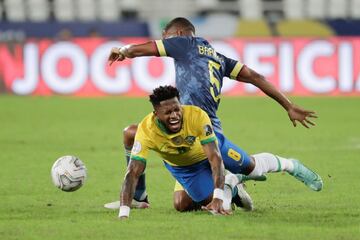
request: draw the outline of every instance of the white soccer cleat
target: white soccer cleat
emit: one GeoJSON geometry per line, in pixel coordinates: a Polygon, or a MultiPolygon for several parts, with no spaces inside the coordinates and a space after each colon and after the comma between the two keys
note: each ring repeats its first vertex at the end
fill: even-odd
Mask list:
{"type": "Polygon", "coordinates": [[[253,202],[249,194],[245,191],[243,182],[241,183],[236,185],[238,192],[236,196],[232,198],[232,204],[233,202],[236,206],[241,208],[246,211],[251,211],[254,209],[253,204],[253,202]]]}
{"type": "MultiPolygon", "coordinates": [[[[144,209],[149,208],[150,206],[150,204],[144,201],[137,201],[133,199],[132,201],[131,208],[144,209]]],[[[113,210],[118,210],[120,207],[120,201],[114,201],[116,202],[112,202],[104,204],[104,208],[110,209],[113,210]]]]}
{"type": "Polygon", "coordinates": [[[114,201],[116,202],[112,202],[104,204],[104,207],[108,209],[116,210],[120,208],[120,201],[114,201]]]}
{"type": "Polygon", "coordinates": [[[149,208],[150,206],[150,205],[147,201],[147,197],[146,200],[142,201],[138,201],[134,199],[132,201],[131,208],[144,209],[149,208]]]}
{"type": "MultiPolygon", "coordinates": [[[[230,195],[231,203],[232,203],[246,211],[252,211],[253,209],[253,203],[251,198],[249,194],[245,191],[244,186],[244,185],[241,181],[238,176],[229,172],[228,171],[225,177],[225,186],[228,186],[231,190],[232,189],[236,188],[238,193],[233,197],[231,198],[232,192],[230,195]]],[[[225,200],[223,203],[224,209],[230,208],[229,207],[229,203],[227,200],[229,197],[229,191],[226,191],[226,187],[225,188],[224,194],[225,196],[225,200]]]]}

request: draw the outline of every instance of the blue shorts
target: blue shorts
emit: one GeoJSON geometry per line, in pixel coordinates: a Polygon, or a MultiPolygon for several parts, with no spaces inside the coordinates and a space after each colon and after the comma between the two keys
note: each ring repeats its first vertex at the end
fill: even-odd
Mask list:
{"type": "MultiPolygon", "coordinates": [[[[166,168],[170,171],[173,176],[182,186],[191,198],[196,202],[200,202],[207,199],[213,192],[214,188],[214,183],[212,175],[211,167],[209,162],[207,159],[198,163],[188,166],[183,167],[177,166],[172,166],[165,162],[164,163],[166,168]]],[[[221,133],[215,132],[216,136],[218,140],[218,144],[224,162],[225,168],[233,173],[243,173],[249,165],[251,160],[248,154],[240,148],[231,142],[221,133]]]]}
{"type": "Polygon", "coordinates": [[[243,150],[231,142],[221,133],[215,131],[216,136],[218,140],[218,145],[224,162],[225,168],[231,172],[236,174],[239,173],[243,173],[247,169],[250,164],[251,160],[250,156],[243,150]]]}
{"type": "Polygon", "coordinates": [[[182,186],[191,198],[196,202],[200,202],[207,199],[213,193],[214,187],[214,183],[211,169],[209,161],[207,159],[189,166],[172,166],[165,162],[164,163],[166,168],[170,171],[173,176],[182,186]]]}

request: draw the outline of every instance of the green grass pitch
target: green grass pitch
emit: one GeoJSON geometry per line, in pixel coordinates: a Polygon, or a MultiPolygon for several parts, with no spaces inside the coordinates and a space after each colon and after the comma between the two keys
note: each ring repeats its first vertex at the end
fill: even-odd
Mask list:
{"type": "Polygon", "coordinates": [[[226,135],[250,153],[271,152],[279,155],[296,157],[319,173],[324,181],[324,190],[315,193],[287,174],[269,174],[266,182],[260,183],[248,182],[247,189],[255,203],[255,212],[235,211],[232,216],[224,217],[212,216],[205,212],[179,213],[173,209],[172,200],[174,181],[157,156],[152,154],[147,166],[147,184],[152,208],[145,210],[132,210],[130,220],[121,222],[117,218],[118,211],[109,211],[102,207],[104,203],[117,200],[125,169],[122,145],[122,129],[130,123],[136,123],[153,109],[146,99],[110,98],[80,99],[68,97],[28,97],[0,96],[0,239],[172,239],[273,239],[360,239],[360,98],[292,98],[295,102],[318,113],[317,126],[310,130],[302,127],[293,128],[284,111],[271,100],[261,97],[223,98],[219,113],[226,135]],[[88,169],[88,181],[79,191],[71,193],[62,192],[54,187],[50,178],[50,169],[56,158],[70,154],[82,158],[88,169]]]}

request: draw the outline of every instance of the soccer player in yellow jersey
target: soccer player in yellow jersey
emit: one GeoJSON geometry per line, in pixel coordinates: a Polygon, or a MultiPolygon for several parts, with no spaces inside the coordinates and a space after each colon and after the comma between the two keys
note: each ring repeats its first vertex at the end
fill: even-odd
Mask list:
{"type": "MultiPolygon", "coordinates": [[[[201,37],[195,36],[195,28],[191,22],[184,18],[175,18],[166,25],[162,40],[151,41],[141,44],[134,44],[112,49],[109,58],[110,64],[116,61],[121,61],[127,58],[132,58],[144,56],[166,56],[174,59],[176,78],[176,86],[179,91],[181,103],[187,105],[194,105],[199,107],[207,113],[211,120],[225,167],[229,171],[236,174],[240,173],[252,177],[260,177],[272,172],[287,172],[313,190],[320,191],[323,186],[321,177],[297,160],[285,158],[271,153],[248,154],[241,148],[229,140],[223,132],[220,121],[216,113],[219,106],[224,76],[237,81],[254,85],[267,95],[278,102],[286,111],[295,127],[297,122],[308,128],[314,124],[311,119],[317,117],[315,112],[303,109],[295,105],[260,74],[238,61],[227,57],[215,50],[207,40],[201,37]]],[[[141,175],[134,199],[143,206],[148,206],[147,194],[145,188],[145,175],[141,175]]],[[[133,124],[124,130],[124,144],[126,152],[130,152],[132,147],[137,126],[133,124]]],[[[181,195],[177,194],[174,198],[175,204],[181,201],[181,195]]],[[[237,110],[242,114],[241,110],[237,110]]]]}
{"type": "MultiPolygon", "coordinates": [[[[120,205],[119,218],[125,218],[129,217],[131,203],[134,196],[136,186],[139,178],[145,169],[149,151],[152,150],[158,153],[163,160],[165,166],[186,192],[187,210],[197,209],[200,204],[204,209],[216,214],[228,215],[229,206],[228,204],[233,194],[227,195],[224,191],[225,176],[224,173],[224,167],[220,152],[217,145],[217,140],[210,120],[207,114],[200,107],[192,106],[180,105],[179,98],[179,93],[175,87],[169,86],[154,89],[153,94],[149,96],[154,108],[154,112],[146,116],[139,124],[131,154],[131,160],[128,166],[120,197],[120,205]]],[[[228,173],[226,183],[232,191],[239,182],[234,174],[228,173]]]]}

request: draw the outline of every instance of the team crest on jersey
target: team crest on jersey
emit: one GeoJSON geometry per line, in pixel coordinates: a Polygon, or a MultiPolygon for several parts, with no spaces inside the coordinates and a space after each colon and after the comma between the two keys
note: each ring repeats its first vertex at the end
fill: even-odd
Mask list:
{"type": "Polygon", "coordinates": [[[132,149],[132,153],[134,154],[138,154],[141,150],[142,147],[140,142],[139,141],[135,141],[132,149]]]}
{"type": "Polygon", "coordinates": [[[209,125],[205,125],[204,127],[205,135],[208,136],[212,134],[213,132],[212,127],[209,125]]]}
{"type": "Polygon", "coordinates": [[[184,140],[181,136],[177,136],[171,139],[174,144],[177,145],[181,145],[184,141],[184,140]]]}
{"type": "Polygon", "coordinates": [[[185,142],[190,145],[193,145],[195,141],[196,137],[192,136],[188,136],[185,138],[185,142]]]}

